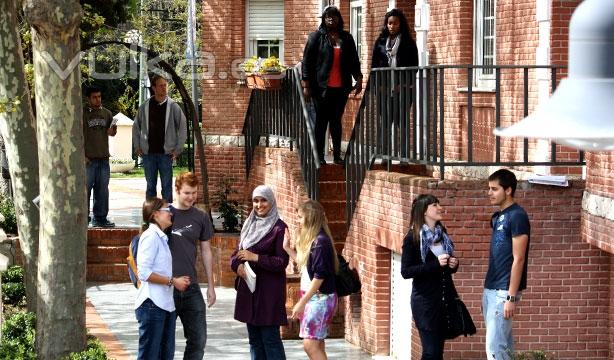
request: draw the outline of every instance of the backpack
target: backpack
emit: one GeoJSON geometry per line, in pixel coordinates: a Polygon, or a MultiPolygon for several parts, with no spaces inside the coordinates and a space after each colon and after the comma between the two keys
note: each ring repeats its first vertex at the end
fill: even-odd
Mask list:
{"type": "Polygon", "coordinates": [[[128,274],[133,285],[138,289],[142,285],[138,277],[137,259],[138,247],[139,243],[140,235],[135,235],[132,239],[129,246],[129,254],[127,258],[126,257],[127,262],[128,274]]]}
{"type": "Polygon", "coordinates": [[[339,267],[335,277],[336,288],[337,296],[340,297],[347,296],[359,292],[361,289],[361,283],[357,274],[356,270],[350,269],[349,264],[341,254],[336,254],[339,262],[339,267]]]}

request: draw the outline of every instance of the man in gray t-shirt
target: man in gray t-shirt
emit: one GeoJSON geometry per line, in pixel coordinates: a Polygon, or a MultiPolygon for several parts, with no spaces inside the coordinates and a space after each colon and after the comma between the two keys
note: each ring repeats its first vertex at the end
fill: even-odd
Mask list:
{"type": "Polygon", "coordinates": [[[177,314],[183,325],[186,344],[184,359],[203,359],[207,336],[206,321],[206,307],[199,285],[197,277],[196,264],[198,244],[200,244],[201,254],[208,281],[207,302],[209,307],[215,303],[216,298],[212,268],[212,253],[209,240],[213,237],[213,228],[208,214],[193,206],[197,197],[198,178],[192,173],[185,172],[177,176],[175,183],[176,196],[171,208],[173,219],[170,238],[170,246],[173,263],[173,277],[190,276],[190,286],[184,291],[174,290],[174,300],[177,314]]]}

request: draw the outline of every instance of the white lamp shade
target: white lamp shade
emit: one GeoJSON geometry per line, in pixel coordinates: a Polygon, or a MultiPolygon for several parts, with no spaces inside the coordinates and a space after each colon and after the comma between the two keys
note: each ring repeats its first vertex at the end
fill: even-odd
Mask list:
{"type": "Polygon", "coordinates": [[[537,107],[536,111],[518,123],[504,129],[495,129],[495,135],[505,137],[520,137],[549,139],[557,143],[585,150],[614,150],[614,0],[586,0],[577,7],[570,22],[569,59],[569,77],[562,80],[552,97],[537,107]]]}

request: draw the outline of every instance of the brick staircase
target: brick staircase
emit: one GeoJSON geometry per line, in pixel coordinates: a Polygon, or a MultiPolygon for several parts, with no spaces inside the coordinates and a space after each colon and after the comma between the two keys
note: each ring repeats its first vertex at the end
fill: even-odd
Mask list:
{"type": "MultiPolygon", "coordinates": [[[[112,229],[97,228],[88,230],[87,263],[87,281],[108,283],[119,282],[129,282],[126,261],[129,245],[132,238],[139,233],[139,228],[116,228],[112,229]]],[[[223,286],[230,287],[234,286],[235,273],[230,269],[229,260],[230,256],[238,244],[239,234],[215,233],[211,241],[213,256],[213,264],[214,280],[217,286],[223,286]]],[[[206,283],[207,279],[202,262],[200,249],[197,253],[197,274],[199,283],[206,283]]]]}
{"type": "Polygon", "coordinates": [[[128,247],[132,238],[139,233],[139,228],[113,228],[111,229],[101,228],[88,229],[87,264],[87,281],[96,282],[128,282],[129,278],[127,273],[126,258],[128,255],[128,247]]]}
{"type": "Polygon", "coordinates": [[[346,224],[346,184],[344,167],[337,165],[326,165],[320,168],[319,178],[320,194],[320,202],[325,210],[329,227],[331,231],[336,248],[338,252],[342,251],[348,230],[346,224]]]}

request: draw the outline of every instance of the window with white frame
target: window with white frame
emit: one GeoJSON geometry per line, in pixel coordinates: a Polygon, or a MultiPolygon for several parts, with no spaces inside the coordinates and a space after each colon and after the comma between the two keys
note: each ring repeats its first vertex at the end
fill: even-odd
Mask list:
{"type": "Polygon", "coordinates": [[[363,11],[363,0],[357,1],[351,1],[350,6],[350,32],[354,39],[356,44],[357,50],[359,57],[362,57],[362,40],[363,24],[362,19],[363,11]]]}
{"type": "Polygon", "coordinates": [[[248,0],[246,17],[247,19],[247,34],[246,41],[247,57],[255,56],[262,57],[276,56],[283,61],[284,16],[284,5],[283,0],[248,0]]]}
{"type": "MultiPolygon", "coordinates": [[[[496,65],[496,0],[474,0],[474,63],[477,65],[496,65]]],[[[476,69],[474,75],[475,81],[475,86],[483,88],[495,88],[495,71],[492,69],[476,69]]]]}
{"type": "Polygon", "coordinates": [[[332,1],[328,0],[322,0],[321,3],[321,9],[319,10],[323,11],[327,6],[331,5],[332,1]]]}
{"type": "Polygon", "coordinates": [[[389,11],[395,8],[396,6],[396,1],[394,0],[389,0],[388,3],[388,11],[389,11]]]}

